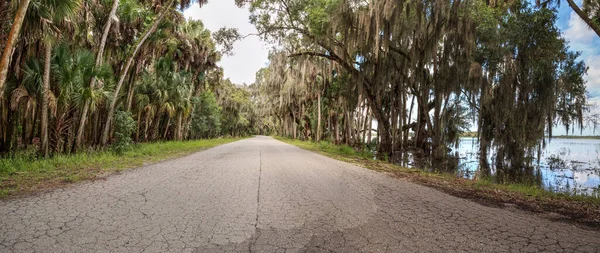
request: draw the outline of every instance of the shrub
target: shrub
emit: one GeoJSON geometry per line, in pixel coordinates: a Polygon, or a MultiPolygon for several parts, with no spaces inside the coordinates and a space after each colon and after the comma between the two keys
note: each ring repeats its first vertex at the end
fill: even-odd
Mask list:
{"type": "Polygon", "coordinates": [[[131,136],[135,130],[136,124],[135,120],[132,117],[131,113],[122,111],[116,111],[115,116],[115,131],[114,135],[115,137],[115,141],[112,146],[112,148],[116,153],[121,154],[131,149],[131,145],[132,141],[131,136]]]}

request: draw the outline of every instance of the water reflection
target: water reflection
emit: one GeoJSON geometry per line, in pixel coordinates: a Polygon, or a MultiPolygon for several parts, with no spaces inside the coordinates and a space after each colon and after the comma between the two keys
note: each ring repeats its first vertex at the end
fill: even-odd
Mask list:
{"type": "Polygon", "coordinates": [[[462,178],[474,179],[489,176],[498,181],[506,180],[517,181],[528,184],[534,184],[555,192],[564,192],[589,195],[600,196],[600,140],[586,139],[552,139],[542,151],[539,160],[535,159],[531,162],[531,166],[516,170],[506,170],[496,167],[492,152],[486,160],[489,166],[481,168],[478,153],[478,147],[477,138],[461,138],[458,147],[450,151],[449,158],[442,161],[426,161],[413,154],[402,154],[393,161],[407,167],[428,168],[433,171],[455,173],[462,178]]]}

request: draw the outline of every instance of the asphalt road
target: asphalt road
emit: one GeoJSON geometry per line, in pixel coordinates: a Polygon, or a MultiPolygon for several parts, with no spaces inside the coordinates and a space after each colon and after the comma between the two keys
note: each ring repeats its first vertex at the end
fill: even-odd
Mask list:
{"type": "Polygon", "coordinates": [[[268,137],[257,137],[220,146],[184,157],[140,168],[107,178],[34,196],[0,202],[0,252],[454,252],[600,252],[600,232],[587,230],[570,224],[555,222],[519,211],[487,207],[428,188],[393,178],[385,174],[364,169],[288,145],[268,137]]]}

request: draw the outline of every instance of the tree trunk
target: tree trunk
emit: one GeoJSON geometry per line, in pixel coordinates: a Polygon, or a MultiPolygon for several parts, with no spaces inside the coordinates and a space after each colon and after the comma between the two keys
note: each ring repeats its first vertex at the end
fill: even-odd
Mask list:
{"type": "MultiPolygon", "coordinates": [[[[304,116],[305,106],[304,108],[304,103],[301,104],[301,109],[299,117],[301,118],[298,119],[298,123],[297,125],[302,127],[302,121],[304,116]]],[[[303,140],[305,140],[304,138],[303,140]]]]}
{"type": "Polygon", "coordinates": [[[335,120],[335,138],[335,144],[338,145],[340,144],[340,139],[339,126],[340,128],[339,119],[339,115],[336,115],[335,120]]]}
{"type": "MultiPolygon", "coordinates": [[[[367,142],[369,145],[372,141],[372,120],[373,122],[371,114],[367,113],[368,115],[368,130],[367,134],[368,134],[367,138],[367,142]]],[[[369,106],[368,108],[370,108],[369,106]]]]}
{"type": "Polygon", "coordinates": [[[115,108],[118,98],[119,92],[122,86],[135,57],[144,43],[149,37],[152,34],[157,30],[159,24],[162,20],[173,4],[175,0],[171,0],[164,8],[156,19],[151,27],[145,33],[137,43],[134,50],[129,57],[127,63],[122,71],[114,93],[114,99],[111,101],[104,128],[102,136],[101,144],[106,145],[108,141],[111,123],[115,108]]]}
{"type": "Polygon", "coordinates": [[[371,102],[372,111],[378,123],[378,131],[377,135],[380,141],[379,144],[378,156],[382,157],[386,155],[390,155],[392,151],[391,138],[390,125],[389,118],[386,117],[381,109],[382,108],[377,108],[377,103],[371,102]]]}
{"type": "Polygon", "coordinates": [[[318,108],[318,116],[316,134],[316,141],[319,142],[322,134],[321,127],[321,93],[319,89],[317,96],[318,108]]]}
{"type": "Polygon", "coordinates": [[[3,108],[0,108],[2,115],[0,115],[3,120],[2,125],[4,127],[0,133],[0,153],[6,152],[10,151],[12,139],[14,128],[13,119],[16,115],[10,112],[10,108],[9,99],[4,99],[6,100],[0,102],[4,104],[3,108]]]}
{"type": "Polygon", "coordinates": [[[328,123],[327,128],[330,141],[334,139],[333,135],[332,126],[332,115],[331,108],[328,113],[328,123]]]}
{"type": "Polygon", "coordinates": [[[44,73],[43,80],[42,98],[41,113],[40,127],[41,135],[41,140],[40,151],[43,156],[46,157],[48,156],[48,99],[50,83],[50,72],[51,54],[52,50],[50,42],[46,42],[45,45],[44,73]]]}
{"type": "Polygon", "coordinates": [[[87,116],[91,102],[92,101],[87,100],[84,105],[81,115],[78,130],[77,132],[75,144],[73,148],[73,152],[75,153],[80,148],[82,141],[83,134],[86,121],[87,121],[87,116]]]}
{"type": "MultiPolygon", "coordinates": [[[[100,44],[98,53],[96,57],[96,67],[98,67],[102,64],[103,60],[103,55],[107,39],[113,19],[116,13],[119,4],[119,0],[114,0],[112,8],[110,13],[105,24],[100,44]]],[[[87,121],[87,116],[89,109],[91,101],[87,99],[81,114],[80,121],[77,133],[75,145],[72,152],[76,152],[80,148],[81,144],[86,121],[87,121]]],[[[90,83],[91,90],[95,89],[95,84],[96,80],[93,76],[90,83]]]]}
{"type": "Polygon", "coordinates": [[[346,113],[346,137],[345,144],[347,145],[351,145],[352,142],[351,141],[353,120],[350,116],[351,114],[349,110],[347,110],[346,113]]]}
{"type": "Polygon", "coordinates": [[[365,111],[365,107],[362,101],[363,100],[359,98],[357,106],[353,112],[353,114],[356,120],[355,129],[356,129],[355,133],[353,137],[357,143],[362,144],[363,144],[363,139],[361,139],[362,133],[364,128],[363,128],[365,120],[365,117],[363,117],[365,111]]]}
{"type": "Polygon", "coordinates": [[[143,57],[140,55],[137,60],[135,71],[133,75],[131,75],[129,82],[127,98],[126,107],[126,112],[130,112],[132,107],[134,95],[135,95],[135,83],[136,79],[140,73],[141,70],[144,65],[145,61],[141,60],[143,57]]]}
{"type": "Polygon", "coordinates": [[[148,134],[149,120],[149,116],[147,115],[145,119],[144,135],[144,141],[147,141],[148,139],[148,134]]]}
{"type": "Polygon", "coordinates": [[[401,91],[400,111],[399,128],[399,133],[400,137],[399,144],[399,150],[404,150],[406,139],[404,133],[403,128],[406,124],[407,121],[406,116],[406,95],[404,90],[404,86],[402,84],[401,91]]]}
{"type": "Polygon", "coordinates": [[[141,124],[141,120],[142,110],[138,110],[137,124],[136,135],[135,141],[136,140],[137,142],[141,141],[139,139],[140,128],[141,124]]]}
{"type": "Polygon", "coordinates": [[[171,119],[169,116],[168,119],[165,129],[163,136],[163,140],[167,140],[166,139],[168,133],[168,129],[170,124],[171,119]]]}
{"type": "Polygon", "coordinates": [[[177,123],[176,137],[178,141],[181,141],[182,139],[182,128],[183,112],[180,112],[178,116],[177,123]]]}
{"type": "Polygon", "coordinates": [[[293,139],[296,139],[297,138],[297,134],[296,131],[297,133],[296,129],[297,131],[296,117],[294,113],[292,113],[293,120],[292,123],[293,139]]]}
{"type": "Polygon", "coordinates": [[[0,98],[3,97],[4,88],[7,77],[10,60],[14,47],[14,45],[18,37],[24,19],[27,11],[30,0],[22,0],[15,14],[15,18],[8,36],[8,38],[3,51],[2,56],[0,59],[0,98]]]}
{"type": "Polygon", "coordinates": [[[94,121],[93,119],[93,125],[91,133],[91,141],[92,139],[94,145],[96,145],[100,143],[101,133],[101,128],[102,128],[100,116],[101,116],[101,112],[105,111],[103,110],[96,110],[98,111],[93,114],[94,121]]]}
{"type": "MultiPolygon", "coordinates": [[[[368,131],[369,133],[369,137],[370,135],[371,128],[370,130],[371,124],[370,114],[369,110],[370,108],[367,104],[366,107],[365,119],[362,126],[363,132],[361,142],[365,142],[366,140],[366,135],[368,131]],[[367,128],[368,126],[368,130],[367,128]]],[[[369,144],[369,142],[366,143],[369,144]]],[[[369,138],[370,140],[370,137],[369,138]]]]}
{"type": "Polygon", "coordinates": [[[396,103],[397,99],[397,97],[395,94],[392,99],[391,104],[392,105],[390,109],[391,113],[391,118],[392,122],[391,126],[392,130],[391,137],[392,135],[392,146],[393,144],[394,148],[397,143],[397,131],[398,123],[397,125],[398,119],[398,112],[396,103]]]}
{"type": "Polygon", "coordinates": [[[28,139],[27,135],[28,131],[28,123],[26,113],[27,115],[27,111],[25,109],[24,114],[26,115],[22,117],[22,129],[21,133],[22,143],[24,145],[24,149],[27,149],[28,144],[27,139],[28,139]]]}

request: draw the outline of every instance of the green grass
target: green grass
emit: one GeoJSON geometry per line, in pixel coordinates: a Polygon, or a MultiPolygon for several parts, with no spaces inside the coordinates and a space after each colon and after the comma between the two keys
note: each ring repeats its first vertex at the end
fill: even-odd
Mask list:
{"type": "Polygon", "coordinates": [[[182,156],[198,151],[234,141],[240,140],[242,138],[224,138],[205,140],[161,142],[157,143],[146,143],[134,145],[132,149],[119,155],[111,151],[99,151],[83,152],[73,155],[57,155],[50,158],[37,158],[33,155],[27,154],[19,154],[11,158],[0,159],[0,198],[23,193],[28,193],[43,189],[52,188],[59,185],[67,184],[95,178],[99,176],[141,166],[147,164],[182,156]]]}
{"type": "Polygon", "coordinates": [[[304,149],[318,152],[336,158],[353,158],[372,159],[373,155],[367,151],[358,151],[351,147],[346,145],[336,145],[326,141],[314,142],[297,140],[276,136],[272,136],[276,139],[299,147],[304,149]]]}
{"type": "Polygon", "coordinates": [[[529,199],[533,199],[541,201],[554,200],[577,201],[591,203],[596,205],[600,205],[600,197],[596,194],[591,196],[573,193],[559,192],[555,192],[549,191],[538,186],[532,185],[513,183],[509,183],[499,184],[495,183],[490,180],[481,179],[479,180],[473,181],[475,189],[482,190],[501,191],[518,194],[522,197],[529,199]]]}

